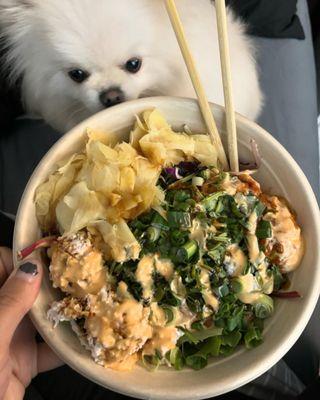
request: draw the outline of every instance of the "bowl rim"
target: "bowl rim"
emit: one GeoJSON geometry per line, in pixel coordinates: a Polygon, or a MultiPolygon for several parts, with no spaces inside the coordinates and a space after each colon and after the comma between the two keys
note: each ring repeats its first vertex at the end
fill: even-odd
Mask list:
{"type": "MultiPolygon", "coordinates": [[[[320,292],[320,255],[318,246],[315,257],[319,266],[315,271],[315,277],[308,300],[295,325],[284,340],[275,346],[275,350],[263,358],[263,362],[256,364],[251,368],[241,372],[238,377],[230,382],[227,388],[218,388],[209,383],[199,388],[197,397],[192,398],[202,399],[212,395],[217,396],[235,389],[257,378],[279,361],[295,343],[305,328],[317,303],[320,292]]],[[[15,268],[19,264],[17,258],[17,233],[22,213],[25,206],[25,197],[33,180],[51,155],[55,153],[67,137],[77,136],[88,126],[102,114],[110,115],[116,111],[125,110],[129,112],[137,106],[145,104],[146,109],[159,107],[168,102],[177,102],[183,105],[191,104],[196,105],[198,101],[191,99],[168,96],[157,96],[128,101],[112,108],[103,110],[78,124],[66,133],[51,147],[38,164],[30,178],[22,195],[17,213],[13,242],[14,260],[15,268]]],[[[133,389],[123,387],[112,379],[100,379],[96,376],[92,376],[88,367],[84,368],[69,354],[64,353],[41,328],[39,317],[33,307],[30,312],[31,319],[37,329],[51,348],[66,364],[85,377],[98,384],[122,394],[143,399],[151,398],[158,399],[167,399],[168,394],[154,393],[150,394],[138,388],[133,389]]],[[[310,204],[313,215],[318,222],[315,226],[315,235],[320,242],[320,217],[318,204],[314,193],[305,175],[297,163],[285,148],[270,134],[256,123],[236,112],[236,122],[248,127],[255,131],[259,131],[259,135],[268,142],[278,147],[282,154],[284,165],[290,165],[291,169],[295,171],[297,178],[303,185],[310,204]]],[[[171,399],[187,399],[187,393],[182,389],[183,395],[175,394],[171,399]]],[[[211,103],[211,109],[224,112],[224,107],[211,103]]]]}

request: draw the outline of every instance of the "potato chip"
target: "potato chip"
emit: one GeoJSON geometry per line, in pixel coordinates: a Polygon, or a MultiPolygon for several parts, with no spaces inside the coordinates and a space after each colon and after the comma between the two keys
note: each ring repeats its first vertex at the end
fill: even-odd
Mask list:
{"type": "Polygon", "coordinates": [[[159,186],[156,186],[155,191],[154,197],[152,202],[151,207],[156,211],[165,219],[167,219],[167,213],[163,206],[165,203],[165,193],[163,189],[159,186]]]}
{"type": "Polygon", "coordinates": [[[141,191],[140,187],[144,185],[148,185],[153,186],[157,183],[161,170],[161,168],[151,164],[148,160],[142,157],[138,157],[133,167],[136,173],[135,188],[135,193],[140,193],[141,191]]]}
{"type": "Polygon", "coordinates": [[[147,134],[147,126],[140,120],[138,116],[136,116],[136,121],[134,127],[134,128],[130,133],[129,142],[132,147],[139,152],[141,151],[140,147],[139,142],[142,137],[147,134]]]}
{"type": "Polygon", "coordinates": [[[104,241],[107,245],[109,254],[104,255],[109,259],[114,260],[118,262],[123,262],[127,261],[131,259],[138,259],[141,248],[138,242],[132,233],[130,229],[124,220],[120,220],[117,224],[111,224],[106,221],[100,221],[90,224],[99,231],[102,236],[104,241]]]}
{"type": "Polygon", "coordinates": [[[152,111],[148,111],[143,114],[146,124],[149,130],[149,133],[140,139],[139,144],[142,152],[153,164],[164,166],[172,164],[176,164],[185,159],[185,157],[192,156],[195,149],[193,140],[190,136],[173,132],[171,128],[157,109],[152,111]]]}
{"type": "Polygon", "coordinates": [[[123,199],[119,202],[118,206],[122,211],[126,211],[134,209],[136,206],[137,208],[138,203],[141,202],[141,196],[137,197],[133,195],[131,195],[127,194],[129,195],[123,195],[122,198],[123,199]]]}
{"type": "Polygon", "coordinates": [[[41,185],[37,189],[35,195],[36,214],[42,229],[46,231],[54,230],[58,226],[62,234],[78,231],[85,228],[95,232],[103,237],[110,256],[117,260],[126,260],[130,257],[136,257],[139,251],[138,245],[126,223],[154,207],[165,219],[167,214],[163,207],[165,198],[164,192],[157,184],[162,168],[168,165],[177,164],[181,161],[195,159],[207,166],[217,166],[217,152],[207,135],[190,135],[174,132],[161,113],[157,110],[146,110],[141,117],[137,117],[135,125],[130,135],[130,143],[123,142],[114,145],[110,144],[110,135],[99,131],[87,130],[88,140],[84,150],[58,163],[57,170],[41,185]]]}
{"type": "Polygon", "coordinates": [[[107,163],[116,162],[118,157],[118,152],[110,147],[98,141],[93,141],[89,143],[88,143],[86,147],[86,152],[88,160],[95,162],[107,163]]]}
{"type": "Polygon", "coordinates": [[[193,156],[196,160],[200,161],[202,165],[209,166],[217,166],[218,160],[218,155],[217,150],[210,140],[209,136],[202,134],[203,135],[199,134],[200,135],[192,135],[195,145],[195,150],[193,156]]]}
{"type": "Polygon", "coordinates": [[[152,205],[155,206],[161,205],[165,203],[165,193],[163,189],[159,186],[156,186],[155,191],[155,195],[153,200],[152,205]]]}
{"type": "Polygon", "coordinates": [[[87,186],[91,190],[97,191],[107,195],[113,192],[119,187],[120,177],[120,173],[119,169],[117,165],[109,164],[108,165],[100,163],[87,163],[78,174],[77,181],[81,182],[82,181],[86,182],[87,186]]]}
{"type": "Polygon", "coordinates": [[[95,129],[96,130],[90,129],[92,128],[87,128],[86,131],[88,138],[88,142],[86,143],[90,144],[92,142],[100,142],[107,146],[111,143],[110,142],[109,134],[106,133],[95,129]]]}
{"type": "Polygon", "coordinates": [[[57,172],[61,174],[69,175],[72,170],[72,173],[74,168],[78,168],[82,165],[86,158],[84,154],[75,154],[63,160],[57,163],[57,164],[59,168],[58,168],[57,172]]]}
{"type": "Polygon", "coordinates": [[[56,208],[56,216],[58,225],[62,233],[66,234],[76,232],[84,228],[94,221],[105,218],[106,213],[106,209],[99,200],[96,192],[89,190],[85,182],[80,182],[71,188],[71,189],[59,202],[56,208]]]}
{"type": "Polygon", "coordinates": [[[153,110],[149,110],[145,111],[142,115],[145,123],[147,127],[148,131],[159,131],[166,130],[171,131],[171,128],[159,110],[155,109],[153,110]]]}
{"type": "Polygon", "coordinates": [[[69,191],[82,164],[85,158],[82,154],[77,154],[70,157],[66,161],[58,163],[58,170],[48,178],[49,179],[38,187],[35,192],[35,204],[37,217],[41,227],[44,232],[49,232],[54,229],[56,225],[55,210],[57,203],[62,196],[69,191]]]}
{"type": "Polygon", "coordinates": [[[132,193],[134,189],[136,177],[135,171],[130,167],[125,167],[120,170],[120,183],[119,188],[120,192],[127,193],[132,193]]]}
{"type": "Polygon", "coordinates": [[[109,196],[110,205],[113,207],[117,205],[121,199],[122,197],[122,196],[116,193],[111,193],[109,196]]]}
{"type": "Polygon", "coordinates": [[[48,180],[42,184],[36,189],[34,201],[35,203],[37,217],[40,225],[43,231],[48,233],[55,224],[54,220],[54,216],[52,213],[51,204],[52,206],[52,195],[57,182],[59,178],[59,174],[50,176],[48,180]]]}
{"type": "Polygon", "coordinates": [[[141,139],[139,143],[142,153],[155,165],[161,166],[165,165],[167,158],[167,153],[165,147],[162,143],[154,143],[147,141],[143,141],[146,136],[145,137],[141,139]]]}

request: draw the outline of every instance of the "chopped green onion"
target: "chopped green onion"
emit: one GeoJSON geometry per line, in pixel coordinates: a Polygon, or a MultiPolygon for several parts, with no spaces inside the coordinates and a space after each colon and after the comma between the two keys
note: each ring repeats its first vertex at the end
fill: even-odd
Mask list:
{"type": "Polygon", "coordinates": [[[146,224],[139,220],[134,220],[130,222],[130,228],[136,230],[141,231],[145,230],[146,226],[147,227],[149,223],[147,224],[146,224]]]}
{"type": "Polygon", "coordinates": [[[204,179],[202,177],[194,176],[192,179],[192,185],[195,186],[199,186],[199,187],[203,185],[204,183],[204,179]]]}
{"type": "Polygon", "coordinates": [[[226,232],[224,233],[223,233],[219,235],[212,237],[212,238],[215,242],[219,242],[226,243],[230,242],[230,238],[228,236],[226,232]]]}
{"type": "Polygon", "coordinates": [[[264,294],[261,294],[258,301],[253,304],[254,312],[257,318],[265,319],[271,316],[273,312],[274,307],[273,300],[271,297],[264,294]]]}
{"type": "Polygon", "coordinates": [[[249,261],[248,261],[243,271],[243,275],[246,275],[250,273],[252,274],[255,270],[255,268],[253,264],[249,261]]]}
{"type": "Polygon", "coordinates": [[[204,329],[204,327],[201,321],[196,321],[192,323],[191,328],[191,329],[196,330],[200,330],[204,329]]]}
{"type": "Polygon", "coordinates": [[[211,328],[203,328],[202,330],[191,332],[186,330],[184,331],[184,335],[178,340],[178,344],[180,345],[186,342],[196,344],[205,340],[211,337],[218,336],[222,335],[223,329],[215,326],[211,328]]]}
{"type": "Polygon", "coordinates": [[[221,214],[224,210],[225,209],[223,199],[219,199],[217,202],[216,206],[214,210],[214,213],[217,215],[221,214]]]}
{"type": "Polygon", "coordinates": [[[244,311],[244,307],[243,305],[239,307],[238,307],[234,310],[232,314],[227,320],[227,328],[229,332],[233,332],[236,328],[240,328],[242,323],[243,315],[244,311]]]}
{"type": "Polygon", "coordinates": [[[222,345],[220,349],[220,355],[225,356],[225,357],[231,355],[234,350],[234,348],[229,346],[224,346],[222,345]]]}
{"type": "Polygon", "coordinates": [[[228,231],[231,238],[234,243],[240,243],[241,241],[244,237],[244,231],[241,225],[242,224],[233,223],[229,223],[228,226],[228,231]]]}
{"type": "Polygon", "coordinates": [[[156,227],[152,226],[147,229],[147,235],[150,241],[153,242],[157,241],[159,239],[160,235],[160,229],[156,227]]]}
{"type": "Polygon", "coordinates": [[[206,357],[200,354],[195,354],[186,357],[186,365],[195,370],[199,370],[204,368],[207,364],[208,361],[207,360],[208,357],[206,357]]]}
{"type": "Polygon", "coordinates": [[[258,201],[256,204],[254,209],[256,213],[258,218],[260,218],[264,212],[266,208],[266,207],[262,202],[258,201]]]}
{"type": "Polygon", "coordinates": [[[161,360],[159,356],[157,354],[153,355],[142,354],[142,362],[145,367],[149,370],[152,371],[156,371],[160,365],[161,364],[161,360]]]}
{"type": "Polygon", "coordinates": [[[162,230],[168,231],[170,229],[166,220],[158,213],[156,213],[152,220],[151,225],[152,226],[156,228],[158,228],[162,230]]]}
{"type": "Polygon", "coordinates": [[[153,301],[157,302],[157,303],[161,302],[161,301],[163,298],[165,294],[165,291],[163,287],[159,286],[158,285],[155,289],[154,295],[153,297],[153,301]]]}
{"type": "Polygon", "coordinates": [[[217,288],[217,292],[218,296],[223,297],[229,294],[229,288],[227,283],[224,283],[224,284],[217,288]]]}
{"type": "Polygon", "coordinates": [[[274,290],[277,291],[280,289],[281,289],[283,282],[284,284],[285,279],[281,273],[279,267],[275,265],[273,265],[271,269],[272,273],[273,273],[274,281],[274,290]]]}
{"type": "Polygon", "coordinates": [[[243,218],[243,213],[238,206],[234,198],[230,196],[229,199],[229,203],[231,207],[232,214],[237,218],[243,218]]]}
{"type": "Polygon", "coordinates": [[[164,295],[161,301],[161,304],[170,306],[177,307],[181,305],[181,300],[173,293],[169,290],[166,290],[164,295]]]}
{"type": "Polygon", "coordinates": [[[186,200],[186,203],[190,205],[190,207],[195,207],[196,203],[196,201],[195,200],[190,198],[191,199],[186,200]]]}
{"type": "Polygon", "coordinates": [[[207,364],[208,358],[210,356],[218,356],[220,352],[222,341],[220,336],[215,336],[207,339],[201,343],[200,347],[196,346],[200,349],[197,352],[186,357],[186,364],[190,367],[196,370],[204,368],[207,364]]]}
{"type": "Polygon", "coordinates": [[[195,174],[191,174],[182,178],[175,182],[178,183],[184,183],[190,181],[194,175],[195,174]]]}
{"type": "Polygon", "coordinates": [[[179,190],[178,192],[177,190],[174,196],[174,202],[184,202],[189,199],[190,199],[190,195],[189,192],[183,190],[179,190]]]}
{"type": "Polygon", "coordinates": [[[224,245],[219,243],[207,252],[208,256],[216,263],[219,264],[222,262],[226,249],[224,245]]]}
{"type": "Polygon", "coordinates": [[[188,238],[188,236],[187,232],[183,231],[176,229],[178,230],[174,230],[170,231],[170,239],[172,244],[176,246],[181,246],[185,243],[188,238]]]}
{"type": "Polygon", "coordinates": [[[247,348],[249,348],[249,349],[257,346],[262,343],[262,335],[260,330],[256,327],[251,327],[246,333],[244,337],[244,341],[247,348]]]}
{"type": "Polygon", "coordinates": [[[189,290],[186,300],[187,305],[191,312],[192,312],[197,314],[202,312],[203,311],[204,301],[202,296],[200,292],[196,291],[197,292],[193,293],[190,291],[189,290]]]}
{"type": "Polygon", "coordinates": [[[235,331],[227,335],[223,335],[222,338],[222,345],[225,345],[233,348],[237,346],[238,345],[240,341],[242,336],[240,332],[239,331],[235,331]]]}
{"type": "Polygon", "coordinates": [[[240,325],[242,316],[237,315],[233,317],[232,317],[229,319],[228,319],[226,324],[227,326],[228,331],[232,332],[233,331],[240,325]]]}
{"type": "Polygon", "coordinates": [[[258,239],[264,239],[271,238],[272,236],[272,227],[270,222],[268,221],[262,220],[258,223],[256,231],[256,235],[258,239]]]}
{"type": "Polygon", "coordinates": [[[167,358],[171,365],[177,370],[181,370],[183,367],[184,363],[182,354],[181,350],[177,347],[176,347],[168,352],[168,356],[167,358]]]}
{"type": "Polygon", "coordinates": [[[204,169],[206,170],[202,170],[200,173],[200,175],[204,180],[208,180],[210,177],[211,173],[209,169],[204,169]]]}
{"type": "Polygon", "coordinates": [[[257,273],[256,276],[256,278],[261,288],[262,292],[266,294],[270,294],[273,292],[274,288],[274,276],[271,270],[267,270],[266,273],[263,269],[262,271],[257,273]]]}
{"type": "Polygon", "coordinates": [[[200,349],[199,353],[201,353],[204,355],[217,357],[219,355],[220,351],[221,343],[222,343],[221,336],[213,336],[215,337],[211,337],[206,340],[205,340],[204,344],[200,349]]]}
{"type": "Polygon", "coordinates": [[[240,204],[239,206],[239,210],[242,214],[247,215],[248,213],[248,208],[247,204],[240,204]]]}
{"type": "Polygon", "coordinates": [[[196,253],[198,249],[198,245],[196,241],[194,240],[189,240],[184,246],[179,249],[178,250],[177,254],[177,258],[181,259],[180,258],[184,261],[186,261],[192,258],[192,256],[196,253]]]}
{"type": "Polygon", "coordinates": [[[174,228],[190,228],[191,226],[191,218],[189,213],[180,211],[168,211],[167,215],[169,227],[174,228]]]}
{"type": "Polygon", "coordinates": [[[167,325],[171,323],[174,319],[175,309],[174,311],[173,307],[167,306],[162,306],[163,311],[164,310],[166,317],[166,323],[167,325]]]}
{"type": "Polygon", "coordinates": [[[225,195],[225,192],[217,192],[205,198],[201,201],[201,203],[205,208],[208,211],[213,211],[217,203],[217,201],[220,197],[225,195]]]}
{"type": "MultiPolygon", "coordinates": [[[[257,216],[256,234],[258,239],[266,239],[272,236],[272,224],[262,219],[266,209],[265,205],[253,194],[245,195],[241,193],[231,196],[224,191],[220,181],[228,175],[213,169],[200,167],[192,170],[194,172],[170,185],[160,184],[165,190],[164,212],[152,210],[127,223],[142,247],[140,257],[157,254],[160,258],[170,260],[174,267],[174,276],[169,280],[154,269],[153,273],[152,298],[162,309],[167,326],[176,326],[182,333],[175,348],[166,352],[164,357],[158,350],[153,354],[142,354],[142,360],[148,369],[154,370],[165,361],[175,369],[180,370],[186,365],[196,370],[203,368],[207,365],[209,357],[230,354],[242,341],[249,349],[261,343],[264,319],[273,313],[272,291],[274,286],[278,291],[284,279],[278,267],[271,264],[267,258],[265,268],[255,266],[248,261],[241,275],[237,277],[229,277],[225,262],[225,254],[229,244],[238,245],[247,255],[248,247],[246,237],[249,215],[254,212],[257,216]],[[209,284],[214,294],[219,300],[219,308],[216,313],[205,302],[203,292],[206,285],[203,280],[202,272],[204,268],[208,271],[209,284]],[[178,310],[183,305],[195,316],[190,331],[180,326],[177,320],[178,310]],[[190,237],[192,221],[199,221],[205,236],[205,248],[190,237]],[[201,187],[206,181],[210,183],[211,194],[204,194],[201,187]],[[214,222],[214,228],[209,228],[214,222]]],[[[143,299],[143,286],[136,280],[136,271],[139,260],[135,260],[121,264],[109,265],[110,273],[115,282],[124,281],[127,285],[131,295],[145,306],[150,305],[151,299],[143,299]]],[[[262,241],[259,245],[262,252],[262,241]]]]}
{"type": "Polygon", "coordinates": [[[185,202],[181,203],[174,204],[174,207],[176,211],[185,211],[183,212],[189,211],[191,207],[189,203],[185,202]]]}

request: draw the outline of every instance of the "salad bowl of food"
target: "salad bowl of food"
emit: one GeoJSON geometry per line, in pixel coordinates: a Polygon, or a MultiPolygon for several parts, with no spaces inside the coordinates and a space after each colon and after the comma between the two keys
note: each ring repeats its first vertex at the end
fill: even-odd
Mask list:
{"type": "MultiPolygon", "coordinates": [[[[97,114],[73,129],[56,143],[39,164],[25,190],[16,220],[14,247],[18,260],[32,253],[42,259],[45,275],[40,294],[31,312],[32,320],[42,336],[62,359],[81,374],[105,387],[138,398],[167,399],[197,399],[215,396],[239,387],[264,373],[288,351],[305,328],[318,299],[320,282],[319,243],[320,236],[318,206],[309,183],[296,163],[281,145],[259,126],[237,114],[239,155],[248,168],[240,173],[221,170],[216,149],[207,136],[196,101],[162,97],[132,101],[97,114]],[[252,170],[252,139],[262,155],[261,165],[252,170]]],[[[224,139],[224,109],[212,104],[212,108],[220,133],[224,139]]]]}

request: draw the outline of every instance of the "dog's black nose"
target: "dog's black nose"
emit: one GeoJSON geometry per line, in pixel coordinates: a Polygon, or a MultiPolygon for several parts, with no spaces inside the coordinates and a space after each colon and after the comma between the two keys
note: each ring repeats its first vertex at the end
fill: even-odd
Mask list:
{"type": "Polygon", "coordinates": [[[123,91],[120,88],[114,87],[100,93],[99,99],[103,106],[107,108],[123,102],[124,102],[125,98],[123,91]]]}

